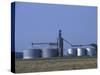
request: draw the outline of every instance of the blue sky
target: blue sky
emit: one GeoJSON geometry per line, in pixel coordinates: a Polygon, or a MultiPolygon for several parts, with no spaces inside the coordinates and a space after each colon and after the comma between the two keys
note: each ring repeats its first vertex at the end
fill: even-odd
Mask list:
{"type": "MultiPolygon", "coordinates": [[[[20,51],[20,52],[31,47],[31,43],[34,42],[56,42],[56,40],[58,36],[58,30],[61,29],[63,34],[62,34],[64,38],[68,40],[73,44],[88,44],[96,42],[97,38],[97,9],[96,7],[84,6],[65,5],[51,4],[32,3],[30,3],[16,2],[15,23],[15,47],[16,51],[20,51]]],[[[67,44],[63,47],[68,48],[67,46],[67,44]]]]}

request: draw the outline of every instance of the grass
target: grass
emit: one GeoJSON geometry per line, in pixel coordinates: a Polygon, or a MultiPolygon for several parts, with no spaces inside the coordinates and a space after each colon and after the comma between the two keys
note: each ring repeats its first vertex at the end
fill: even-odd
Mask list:
{"type": "Polygon", "coordinates": [[[97,58],[95,57],[73,57],[75,58],[71,57],[68,58],[64,57],[66,58],[57,58],[43,59],[38,59],[30,60],[16,59],[15,70],[16,68],[16,73],[20,73],[33,72],[37,72],[48,71],[52,71],[67,70],[71,70],[82,69],[86,69],[97,68],[97,58]]]}

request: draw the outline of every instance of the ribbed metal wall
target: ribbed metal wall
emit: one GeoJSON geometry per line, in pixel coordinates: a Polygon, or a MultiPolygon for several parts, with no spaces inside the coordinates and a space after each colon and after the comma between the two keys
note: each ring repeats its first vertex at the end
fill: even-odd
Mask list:
{"type": "Polygon", "coordinates": [[[90,56],[95,56],[96,54],[96,50],[93,48],[86,48],[87,52],[87,55],[90,56]]]}
{"type": "Polygon", "coordinates": [[[68,55],[71,56],[77,56],[77,48],[72,48],[68,49],[68,55]]]}
{"type": "Polygon", "coordinates": [[[84,48],[77,48],[77,56],[86,56],[87,54],[87,50],[84,48]]]}
{"type": "Polygon", "coordinates": [[[55,48],[46,48],[42,50],[42,58],[45,58],[56,57],[58,56],[58,50],[55,48]]]}
{"type": "Polygon", "coordinates": [[[23,59],[31,59],[40,58],[42,54],[41,49],[26,49],[28,50],[24,50],[23,53],[23,59]]]}

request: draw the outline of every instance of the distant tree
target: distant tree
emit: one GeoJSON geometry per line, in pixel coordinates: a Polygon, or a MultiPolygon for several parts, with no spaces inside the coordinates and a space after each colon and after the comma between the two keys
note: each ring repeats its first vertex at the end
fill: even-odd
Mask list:
{"type": "Polygon", "coordinates": [[[93,43],[91,44],[89,44],[97,50],[97,44],[93,43]]]}
{"type": "Polygon", "coordinates": [[[89,44],[94,48],[95,48],[96,52],[97,55],[97,45],[98,44],[94,43],[89,44]]]}

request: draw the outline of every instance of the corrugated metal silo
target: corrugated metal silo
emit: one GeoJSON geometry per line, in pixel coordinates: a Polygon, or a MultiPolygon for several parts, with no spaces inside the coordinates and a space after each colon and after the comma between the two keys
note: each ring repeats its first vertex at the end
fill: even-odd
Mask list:
{"type": "Polygon", "coordinates": [[[65,56],[68,56],[68,50],[67,48],[65,56]]]}
{"type": "Polygon", "coordinates": [[[27,49],[23,51],[23,59],[31,59],[40,58],[42,54],[42,53],[41,49],[27,49]]]}
{"type": "Polygon", "coordinates": [[[58,56],[58,52],[57,48],[46,48],[42,50],[42,57],[45,58],[57,57],[58,56]]]}
{"type": "Polygon", "coordinates": [[[71,56],[77,56],[77,48],[72,48],[68,49],[68,55],[71,56]]]}
{"type": "Polygon", "coordinates": [[[83,56],[87,55],[87,50],[84,48],[77,48],[77,56],[83,56]]]}
{"type": "Polygon", "coordinates": [[[87,55],[90,56],[95,56],[96,54],[96,50],[93,48],[86,48],[87,52],[87,55]]]}

